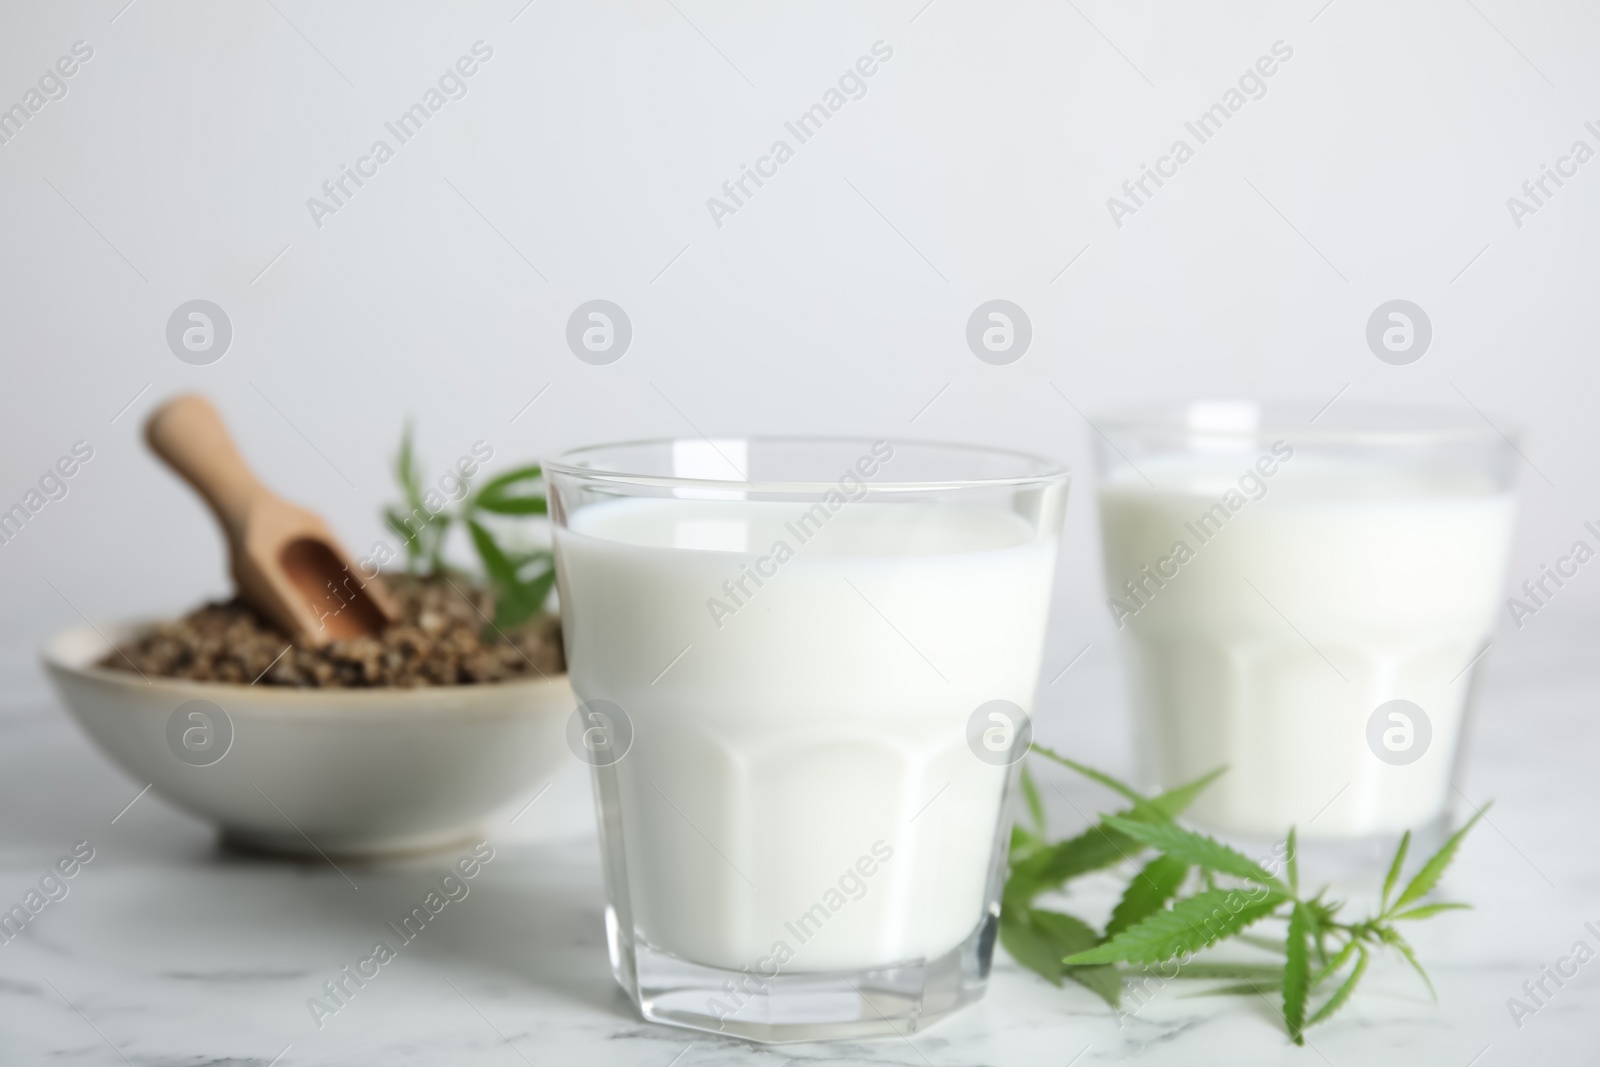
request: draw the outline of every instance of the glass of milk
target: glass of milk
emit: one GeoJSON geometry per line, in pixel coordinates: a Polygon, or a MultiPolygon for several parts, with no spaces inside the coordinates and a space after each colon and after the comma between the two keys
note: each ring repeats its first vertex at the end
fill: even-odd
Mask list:
{"type": "Polygon", "coordinates": [[[613,974],[647,1019],[773,1042],[907,1032],[982,995],[993,947],[1013,773],[1027,746],[1067,484],[1066,470],[1051,461],[1001,450],[881,440],[705,439],[655,441],[578,449],[547,464],[567,659],[580,702],[568,734],[576,753],[593,765],[608,903],[607,926],[613,974]]]}
{"type": "Polygon", "coordinates": [[[1476,415],[1336,405],[1324,412],[1227,401],[1098,422],[1099,495],[1108,609],[1121,635],[1136,726],[1136,747],[1152,782],[1167,787],[1225,765],[1229,770],[1192,807],[1193,818],[1227,834],[1270,841],[1296,826],[1300,840],[1332,839],[1331,854],[1359,862],[1376,857],[1405,829],[1436,836],[1444,827],[1473,683],[1488,645],[1513,531],[1515,450],[1510,441],[1476,415]]]}

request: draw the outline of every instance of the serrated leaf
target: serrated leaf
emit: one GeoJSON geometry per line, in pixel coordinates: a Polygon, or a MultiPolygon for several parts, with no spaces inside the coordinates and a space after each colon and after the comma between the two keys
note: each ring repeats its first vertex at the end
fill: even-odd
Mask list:
{"type": "Polygon", "coordinates": [[[548,513],[548,504],[545,496],[521,495],[510,495],[482,493],[474,501],[475,508],[496,514],[515,516],[544,515],[548,513]]]}
{"type": "Polygon", "coordinates": [[[1058,887],[1067,880],[1111,866],[1141,851],[1143,847],[1118,832],[1094,825],[1073,838],[1037,850],[1014,865],[1005,887],[1005,898],[1025,904],[1041,892],[1058,887]]]}
{"type": "Polygon", "coordinates": [[[1182,784],[1153,798],[1147,797],[1132,787],[1109,775],[1064,756],[1036,742],[1032,746],[1032,750],[1100,784],[1133,802],[1137,811],[1150,804],[1169,817],[1175,816],[1190,805],[1195,797],[1226,771],[1226,767],[1220,767],[1190,782],[1182,784]]]}
{"type": "Polygon", "coordinates": [[[1227,766],[1222,766],[1189,782],[1181,784],[1152,798],[1149,803],[1151,807],[1155,808],[1169,818],[1174,818],[1188,808],[1196,798],[1218,778],[1227,771],[1227,766]]]}
{"type": "Polygon", "coordinates": [[[1041,909],[1031,909],[1028,915],[1030,923],[1049,937],[1060,950],[1059,956],[1064,958],[1095,946],[1101,940],[1092,927],[1074,916],[1065,913],[1041,909]]]}
{"type": "Polygon", "coordinates": [[[428,525],[425,529],[430,547],[429,558],[430,571],[436,573],[444,568],[442,556],[446,534],[453,520],[451,515],[441,512],[432,516],[428,525]]]}
{"type": "Polygon", "coordinates": [[[1066,880],[1113,865],[1142,851],[1142,846],[1120,832],[1097,825],[1039,855],[1044,862],[1039,873],[1039,882],[1046,887],[1055,886],[1066,880]]]}
{"type": "Polygon", "coordinates": [[[1032,854],[1046,845],[1045,840],[1021,825],[1013,825],[1008,852],[1011,864],[1015,866],[1032,854]]]}
{"type": "Polygon", "coordinates": [[[483,483],[479,489],[479,495],[492,492],[503,492],[509,488],[522,482],[535,481],[542,477],[542,467],[537,464],[531,464],[505,472],[483,483]]]}
{"type": "Polygon", "coordinates": [[[1442,912],[1454,910],[1471,910],[1473,906],[1465,903],[1443,902],[1434,904],[1421,906],[1390,916],[1393,921],[1425,919],[1442,912]]]}
{"type": "Polygon", "coordinates": [[[1447,840],[1410,881],[1389,910],[1396,911],[1421,898],[1434,888],[1452,861],[1463,839],[1492,806],[1492,802],[1478,811],[1465,825],[1447,840]]]}
{"type": "MultiPolygon", "coordinates": [[[[1054,946],[1058,960],[1094,946],[1101,940],[1092,927],[1072,915],[1043,909],[1031,909],[1027,914],[1030,925],[1054,946]]],[[[1106,965],[1088,966],[1070,966],[1061,965],[1060,974],[1095,993],[1114,1008],[1119,1007],[1122,984],[1121,974],[1115,967],[1106,965]]]]}
{"type": "Polygon", "coordinates": [[[1311,921],[1303,904],[1296,902],[1291,910],[1286,941],[1285,963],[1283,973],[1283,1014],[1289,1035],[1296,1045],[1302,1045],[1310,980],[1308,937],[1311,921]]]}
{"type": "Polygon", "coordinates": [[[1013,960],[1057,986],[1061,986],[1064,967],[1052,941],[1042,932],[1037,930],[1023,918],[1016,917],[1008,910],[1002,913],[999,938],[1002,945],[1013,960]]]}
{"type": "Polygon", "coordinates": [[[1368,955],[1365,949],[1358,949],[1359,954],[1354,968],[1351,973],[1330,998],[1306,1023],[1306,1027],[1316,1025],[1327,1020],[1347,1002],[1364,974],[1368,964],[1368,955]]]}
{"type": "Polygon", "coordinates": [[[1069,964],[1113,963],[1117,962],[1146,963],[1160,962],[1186,952],[1194,952],[1236,932],[1273,912],[1284,898],[1268,889],[1263,900],[1249,901],[1245,890],[1215,890],[1203,892],[1176,902],[1170,909],[1159,912],[1097,947],[1068,959],[1069,964]]]}
{"type": "Polygon", "coordinates": [[[1029,766],[1024,761],[1020,774],[1020,786],[1035,830],[1042,834],[1046,828],[1046,822],[1044,806],[1029,766]]]}
{"type": "MultiPolygon", "coordinates": [[[[1326,942],[1328,935],[1337,929],[1336,916],[1343,904],[1327,904],[1322,902],[1321,896],[1326,890],[1325,886],[1314,899],[1304,902],[1311,927],[1318,960],[1325,964],[1327,960],[1326,942]]],[[[1314,979],[1313,986],[1317,983],[1314,979]]]]}
{"type": "Polygon", "coordinates": [[[1025,872],[1020,872],[1014,868],[1025,864],[1034,857],[1030,856],[1013,862],[1013,871],[1007,879],[1002,890],[1002,912],[1026,909],[1037,896],[1044,891],[1044,887],[1027,877],[1025,872]]]}
{"type": "Polygon", "coordinates": [[[1387,928],[1380,928],[1378,932],[1384,943],[1389,945],[1399,951],[1424,982],[1433,1000],[1437,1001],[1437,993],[1430,978],[1416,957],[1412,948],[1397,932],[1387,928]]]}
{"type": "Polygon", "coordinates": [[[541,484],[542,468],[535,463],[503,473],[485,482],[466,504],[466,512],[480,510],[496,514],[518,516],[548,514],[548,503],[541,484]]]}
{"type": "Polygon", "coordinates": [[[1329,977],[1340,970],[1360,947],[1358,942],[1351,940],[1345,944],[1341,950],[1316,973],[1312,977],[1311,985],[1314,989],[1318,987],[1329,977]]]}
{"type": "Polygon", "coordinates": [[[384,511],[385,522],[394,533],[401,538],[406,549],[409,557],[415,557],[420,551],[420,541],[417,533],[397,510],[389,508],[384,511]]]}
{"type": "Polygon", "coordinates": [[[413,443],[413,427],[409,419],[403,427],[399,449],[394,460],[394,475],[409,513],[396,508],[386,508],[384,514],[385,522],[402,540],[406,553],[408,570],[415,572],[420,569],[425,552],[420,529],[413,529],[407,520],[419,512],[426,514],[414,468],[413,443]]]}
{"type": "Polygon", "coordinates": [[[1094,966],[1064,966],[1063,971],[1064,977],[1073,981],[1099,996],[1113,1009],[1119,1008],[1123,985],[1123,976],[1116,966],[1106,965],[1094,966]]]}
{"type": "Polygon", "coordinates": [[[1106,787],[1138,805],[1146,803],[1148,798],[1130,786],[1111,776],[1073,760],[1035,741],[1032,745],[1032,750],[1106,787]]]}
{"type": "Polygon", "coordinates": [[[1292,826],[1289,831],[1286,844],[1287,852],[1287,866],[1288,882],[1291,892],[1298,896],[1299,880],[1296,831],[1292,826]]]}
{"type": "MultiPolygon", "coordinates": [[[[1041,975],[1059,986],[1067,970],[1061,962],[1064,957],[1095,945],[1100,939],[1093,929],[1075,917],[1064,913],[1034,909],[1007,910],[1002,913],[1000,940],[1007,951],[1017,962],[1041,975]]],[[[1089,976],[1088,982],[1096,981],[1095,976],[1089,976]]],[[[1116,999],[1110,1001],[1115,1007],[1116,999]]]]}
{"type": "Polygon", "coordinates": [[[420,479],[416,471],[413,443],[414,428],[412,423],[408,420],[403,428],[400,448],[395,461],[395,472],[397,481],[404,494],[407,504],[413,513],[419,510],[426,510],[423,503],[420,479]]]}
{"type": "Polygon", "coordinates": [[[1384,881],[1379,911],[1386,912],[1390,896],[1402,871],[1404,862],[1408,852],[1411,839],[1411,832],[1409,829],[1404,832],[1384,881]]]}
{"type": "Polygon", "coordinates": [[[546,572],[527,582],[520,582],[504,596],[497,599],[496,608],[495,626],[504,631],[517,627],[542,609],[556,578],[554,570],[546,572]]]}
{"type": "Polygon", "coordinates": [[[1106,936],[1109,938],[1135,925],[1162,908],[1178,891],[1188,873],[1188,866],[1180,860],[1164,855],[1151,860],[1130,880],[1106,927],[1106,936]]]}
{"type": "Polygon", "coordinates": [[[555,572],[551,569],[529,581],[522,581],[516,567],[485,528],[474,520],[466,520],[470,535],[496,592],[495,616],[490,628],[502,631],[513,628],[541,610],[555,581],[555,572]]]}
{"type": "Polygon", "coordinates": [[[1284,895],[1289,895],[1287,887],[1250,858],[1212,838],[1186,829],[1167,821],[1154,822],[1131,819],[1119,816],[1108,816],[1105,821],[1114,828],[1137,841],[1190,864],[1257,883],[1271,888],[1284,895]]]}
{"type": "Polygon", "coordinates": [[[516,569],[486,528],[474,520],[467,520],[467,526],[472,540],[488,576],[499,590],[513,589],[520,583],[516,569]]]}
{"type": "MultiPolygon", "coordinates": [[[[1039,850],[1014,865],[1004,890],[1004,899],[1025,905],[1040,893],[1058,887],[1067,880],[1111,866],[1125,859],[1132,860],[1145,848],[1127,835],[1098,823],[1070,839],[1039,850]]],[[[1139,808],[1122,810],[1120,816],[1141,821],[1160,821],[1180,814],[1224,769],[1220,769],[1158,795],[1139,808]]]]}

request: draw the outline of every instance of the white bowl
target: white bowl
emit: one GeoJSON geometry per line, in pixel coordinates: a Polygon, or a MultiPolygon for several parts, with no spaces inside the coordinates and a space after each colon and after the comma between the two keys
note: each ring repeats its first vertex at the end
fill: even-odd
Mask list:
{"type": "Polygon", "coordinates": [[[539,680],[410,689],[304,689],[177,680],[94,666],[117,644],[135,640],[148,623],[71,629],[50,640],[41,658],[64,703],[87,734],[111,760],[173,804],[219,826],[226,840],[246,847],[298,854],[370,856],[443,848],[480,832],[489,814],[545,787],[569,753],[563,732],[576,703],[565,674],[539,680]]]}

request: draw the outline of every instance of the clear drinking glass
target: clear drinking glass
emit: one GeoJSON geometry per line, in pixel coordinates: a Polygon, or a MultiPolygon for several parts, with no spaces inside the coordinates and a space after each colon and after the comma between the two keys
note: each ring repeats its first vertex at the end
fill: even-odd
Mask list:
{"type": "Polygon", "coordinates": [[[1189,810],[1194,819],[1239,838],[1278,839],[1295,825],[1300,839],[1345,843],[1325,853],[1365,865],[1407,828],[1434,837],[1445,827],[1473,684],[1490,636],[1513,531],[1515,451],[1510,441],[1479,417],[1427,410],[1336,405],[1326,411],[1230,402],[1202,404],[1098,422],[1099,497],[1109,611],[1120,629],[1141,757],[1152,782],[1167,787],[1225,765],[1230,769],[1189,810]]]}
{"type": "Polygon", "coordinates": [[[1066,470],[1045,459],[990,449],[884,440],[755,439],[651,441],[578,449],[547,464],[567,658],[580,705],[568,738],[593,767],[608,901],[608,936],[613,973],[647,1019],[771,1042],[907,1032],[982,995],[994,944],[1013,769],[1026,749],[1067,485],[1066,470]]]}

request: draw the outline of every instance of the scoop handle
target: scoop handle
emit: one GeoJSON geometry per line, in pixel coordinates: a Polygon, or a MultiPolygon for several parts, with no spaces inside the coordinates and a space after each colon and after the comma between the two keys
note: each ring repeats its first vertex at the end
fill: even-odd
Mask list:
{"type": "Polygon", "coordinates": [[[151,414],[145,426],[146,439],[152,450],[183,478],[205,499],[233,543],[240,543],[245,532],[252,503],[266,491],[240,455],[219,413],[209,401],[198,394],[184,394],[166,401],[151,414]]]}

